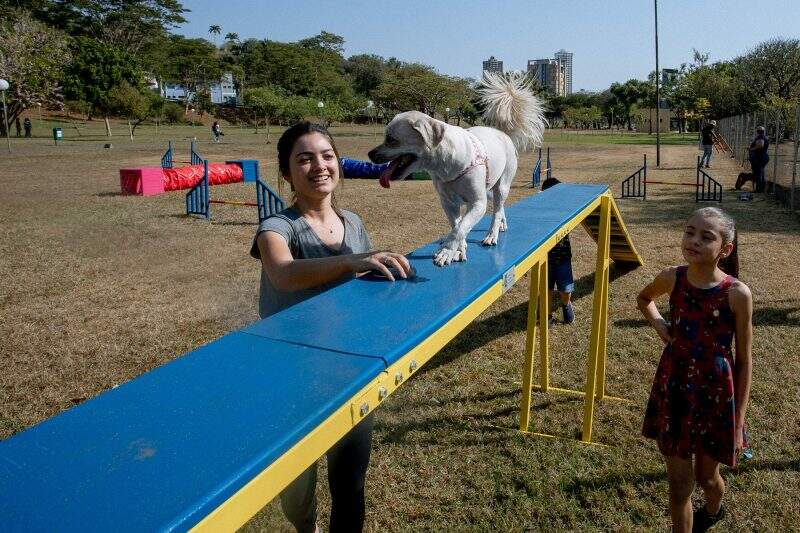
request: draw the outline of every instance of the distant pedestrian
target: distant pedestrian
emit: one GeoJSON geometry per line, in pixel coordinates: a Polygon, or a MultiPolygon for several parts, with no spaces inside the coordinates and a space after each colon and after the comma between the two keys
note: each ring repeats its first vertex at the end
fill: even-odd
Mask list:
{"type": "Polygon", "coordinates": [[[221,128],[218,121],[214,121],[211,129],[214,142],[219,142],[219,138],[224,135],[221,130],[221,128]]]}
{"type": "Polygon", "coordinates": [[[768,150],[769,148],[769,141],[763,126],[756,127],[756,134],[749,146],[749,151],[748,158],[751,164],[752,171],[755,177],[755,183],[756,185],[755,192],[764,192],[766,185],[764,170],[769,160],[768,150]]]}
{"type": "Polygon", "coordinates": [[[21,123],[19,117],[15,118],[15,123],[16,137],[20,138],[22,134],[21,131],[21,123]]]}
{"type": "Polygon", "coordinates": [[[710,163],[712,155],[712,151],[714,142],[714,131],[717,121],[711,120],[703,126],[701,133],[701,143],[703,151],[700,161],[700,166],[703,166],[705,160],[705,168],[710,168],[710,163]]]}
{"type": "Polygon", "coordinates": [[[29,118],[27,117],[23,120],[24,134],[25,138],[30,138],[32,135],[32,124],[29,118]]]}

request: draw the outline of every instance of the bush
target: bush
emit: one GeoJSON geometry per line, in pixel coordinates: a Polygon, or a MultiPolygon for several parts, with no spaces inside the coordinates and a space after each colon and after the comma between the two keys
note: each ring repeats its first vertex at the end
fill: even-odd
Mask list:
{"type": "Polygon", "coordinates": [[[184,110],[183,106],[174,102],[168,102],[164,104],[163,113],[164,121],[169,124],[179,124],[185,122],[184,115],[184,110]]]}

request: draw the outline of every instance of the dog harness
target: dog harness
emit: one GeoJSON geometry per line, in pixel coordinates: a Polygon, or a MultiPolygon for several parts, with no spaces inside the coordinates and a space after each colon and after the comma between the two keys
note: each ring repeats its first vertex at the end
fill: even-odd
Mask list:
{"type": "Polygon", "coordinates": [[[473,168],[484,164],[486,168],[486,184],[489,185],[489,168],[488,164],[489,160],[486,150],[482,143],[472,132],[465,130],[466,133],[469,137],[473,147],[473,154],[472,159],[466,167],[455,179],[458,179],[463,176],[473,168]]]}

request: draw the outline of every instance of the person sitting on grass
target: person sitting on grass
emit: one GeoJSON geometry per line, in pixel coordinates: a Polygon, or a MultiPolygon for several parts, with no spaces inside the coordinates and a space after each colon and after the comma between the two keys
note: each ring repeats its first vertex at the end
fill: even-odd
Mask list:
{"type": "MultiPolygon", "coordinates": [[[[572,256],[569,235],[567,235],[554,246],[548,253],[548,279],[550,294],[549,302],[551,303],[555,300],[557,287],[561,303],[563,320],[565,324],[571,324],[575,318],[574,308],[571,300],[571,296],[574,289],[574,284],[571,260],[572,256]]],[[[557,179],[552,177],[546,179],[542,184],[542,192],[561,182],[557,179]]],[[[551,310],[548,315],[550,323],[554,322],[551,310]]]]}
{"type": "MultiPolygon", "coordinates": [[[[334,141],[323,126],[307,122],[301,122],[286,130],[278,142],[278,165],[282,178],[289,183],[294,194],[294,201],[290,207],[265,219],[258,227],[250,253],[261,260],[259,315],[264,318],[322,292],[361,273],[373,270],[394,281],[390,266],[403,278],[408,277],[412,267],[405,256],[389,251],[373,251],[371,241],[361,220],[356,214],[336,207],[334,192],[341,180],[342,171],[334,141]]],[[[357,532],[362,530],[365,518],[365,480],[369,462],[374,415],[365,418],[327,452],[329,481],[332,503],[330,522],[330,532],[357,532]]],[[[298,532],[318,531],[316,501],[317,462],[315,462],[280,494],[282,510],[298,532]]],[[[321,329],[326,328],[326,316],[310,317],[321,329]]]]}
{"type": "Polygon", "coordinates": [[[695,211],[685,226],[681,248],[687,265],[667,268],[640,292],[637,299],[639,309],[661,338],[665,345],[655,376],[646,410],[642,432],[645,437],[655,439],[665,460],[669,487],[669,506],[674,532],[705,531],[724,517],[726,508],[721,503],[726,486],[719,472],[720,463],[734,467],[739,455],[747,446],[745,416],[751,384],[752,296],[747,286],[738,279],[738,256],[734,220],[719,208],[707,207],[695,211]],[[668,323],[659,312],[653,299],[669,293],[670,319],[668,323]],[[696,481],[705,494],[705,505],[693,513],[691,499],[696,481]],[[735,338],[735,359],[731,347],[735,338]]]}

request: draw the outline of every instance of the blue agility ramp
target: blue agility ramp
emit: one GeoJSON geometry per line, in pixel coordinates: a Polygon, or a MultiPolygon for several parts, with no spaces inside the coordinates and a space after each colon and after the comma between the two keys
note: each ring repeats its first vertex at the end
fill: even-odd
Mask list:
{"type": "Polygon", "coordinates": [[[424,246],[409,255],[418,277],[393,283],[364,275],[202,347],[0,443],[0,513],[5,531],[140,531],[165,530],[231,531],[237,529],[426,363],[440,349],[524,275],[530,273],[529,320],[521,406],[520,429],[528,433],[535,339],[539,331],[540,388],[544,391],[577,393],[550,386],[548,381],[547,308],[547,251],[580,224],[599,242],[587,374],[584,407],[583,442],[590,442],[594,400],[613,398],[605,395],[605,339],[609,260],[637,265],[641,263],[606,186],[561,184],[507,208],[508,229],[494,248],[479,245],[490,223],[486,216],[469,236],[468,262],[437,268],[431,261],[437,245],[424,246]],[[310,327],[308,316],[326,316],[325,330],[310,327]]]}

